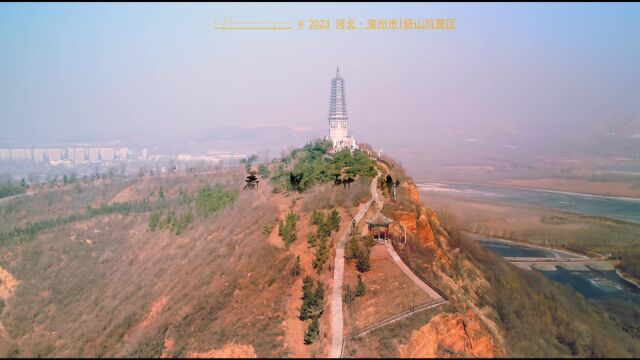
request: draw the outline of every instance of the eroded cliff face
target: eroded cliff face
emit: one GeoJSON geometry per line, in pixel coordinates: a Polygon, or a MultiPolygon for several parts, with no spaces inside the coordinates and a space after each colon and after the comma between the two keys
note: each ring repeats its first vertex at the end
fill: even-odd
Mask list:
{"type": "Polygon", "coordinates": [[[455,310],[436,315],[425,325],[413,333],[408,343],[400,348],[401,357],[494,357],[504,354],[500,332],[496,325],[490,318],[493,308],[480,309],[474,304],[479,292],[490,286],[478,268],[461,256],[460,250],[451,246],[449,236],[440,223],[435,212],[421,204],[417,187],[412,181],[405,181],[401,191],[405,198],[400,200],[405,205],[393,206],[392,218],[402,225],[392,230],[399,237],[406,227],[408,236],[413,236],[419,245],[433,252],[432,262],[413,266],[424,266],[424,270],[433,278],[437,279],[439,288],[448,295],[449,300],[455,310]]]}
{"type": "Polygon", "coordinates": [[[435,259],[440,263],[450,265],[451,261],[450,257],[447,253],[448,245],[447,241],[443,239],[442,232],[432,229],[432,224],[440,229],[440,223],[437,219],[435,212],[422,206],[416,185],[410,181],[406,181],[401,185],[400,194],[400,198],[406,197],[403,205],[394,207],[392,211],[392,218],[398,222],[402,226],[393,226],[391,232],[398,238],[402,236],[405,228],[409,236],[415,236],[419,241],[420,245],[435,252],[435,259]]]}
{"type": "Polygon", "coordinates": [[[401,357],[405,358],[428,357],[493,357],[498,353],[492,337],[486,331],[477,317],[470,312],[465,314],[459,313],[445,313],[436,315],[429,323],[413,333],[410,342],[400,348],[401,357]]]}

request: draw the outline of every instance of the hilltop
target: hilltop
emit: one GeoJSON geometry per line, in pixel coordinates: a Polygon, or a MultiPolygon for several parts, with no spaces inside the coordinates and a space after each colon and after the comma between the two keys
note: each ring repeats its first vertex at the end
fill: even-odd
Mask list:
{"type": "Polygon", "coordinates": [[[376,159],[367,151],[328,153],[329,144],[316,140],[274,161],[246,166],[255,169],[260,181],[257,189],[246,189],[244,170],[199,174],[175,173],[131,179],[112,178],[77,184],[4,201],[0,206],[0,356],[262,357],[329,357],[333,337],[332,299],[342,299],[344,335],[355,334],[371,325],[383,324],[365,334],[344,340],[343,356],[457,357],[534,356],[638,356],[638,330],[632,321],[637,314],[611,316],[573,292],[536,274],[515,268],[464,237],[450,220],[443,224],[434,211],[423,206],[415,184],[399,164],[390,158],[376,159]],[[393,242],[375,241],[366,223],[381,215],[391,220],[389,234],[393,242]],[[335,266],[342,239],[344,248],[343,286],[337,286],[335,266]],[[385,180],[387,175],[399,182],[395,200],[385,180]],[[385,320],[407,312],[411,314],[391,323],[385,320]],[[435,304],[424,311],[412,312],[423,304],[435,304]],[[363,218],[352,223],[358,212],[363,218]],[[422,283],[438,294],[424,290],[422,283]]]}

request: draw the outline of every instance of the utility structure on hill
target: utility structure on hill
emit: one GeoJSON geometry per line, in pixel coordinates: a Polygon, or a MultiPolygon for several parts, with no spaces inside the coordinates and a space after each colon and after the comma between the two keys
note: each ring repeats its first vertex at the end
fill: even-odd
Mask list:
{"type": "Polygon", "coordinates": [[[345,89],[344,78],[340,76],[339,68],[337,68],[336,76],[332,79],[328,120],[329,120],[329,134],[332,145],[331,152],[337,152],[344,149],[356,150],[357,144],[354,138],[348,135],[348,126],[347,122],[348,118],[347,113],[345,89]]]}

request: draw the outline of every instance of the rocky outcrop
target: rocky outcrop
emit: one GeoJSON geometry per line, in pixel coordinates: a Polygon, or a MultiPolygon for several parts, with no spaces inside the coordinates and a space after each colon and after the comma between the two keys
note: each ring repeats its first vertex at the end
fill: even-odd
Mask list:
{"type": "Polygon", "coordinates": [[[449,313],[436,315],[429,323],[413,333],[409,342],[400,348],[401,357],[405,358],[428,357],[494,357],[499,354],[492,338],[484,329],[479,319],[471,312],[464,313],[449,313]]]}
{"type": "Polygon", "coordinates": [[[435,224],[440,228],[440,224],[434,211],[421,205],[418,191],[416,185],[411,182],[405,182],[401,187],[402,189],[401,194],[405,195],[410,205],[398,206],[392,210],[392,218],[396,221],[398,226],[394,226],[391,230],[396,239],[402,237],[405,229],[409,235],[417,237],[421,245],[434,251],[438,262],[449,265],[451,262],[449,256],[445,253],[448,247],[446,239],[439,239],[443,236],[436,233],[443,233],[443,231],[436,232],[432,228],[431,223],[435,224]]]}

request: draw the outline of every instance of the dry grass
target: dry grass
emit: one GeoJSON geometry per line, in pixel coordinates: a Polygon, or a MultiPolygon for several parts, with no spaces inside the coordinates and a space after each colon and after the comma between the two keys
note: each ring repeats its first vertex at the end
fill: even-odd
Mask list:
{"type": "Polygon", "coordinates": [[[400,357],[399,347],[410,342],[412,333],[428,323],[430,319],[438,313],[451,310],[450,305],[443,305],[443,306],[419,312],[411,316],[376,329],[360,337],[346,341],[343,352],[343,357],[372,358],[396,358],[400,357]]]}
{"type": "Polygon", "coordinates": [[[0,232],[8,231],[17,226],[24,226],[27,222],[31,222],[58,217],[64,217],[83,209],[92,204],[106,202],[131,183],[118,179],[112,179],[101,185],[93,184],[72,186],[56,190],[49,190],[29,196],[24,196],[4,201],[0,207],[0,232]]]}
{"type": "MultiPolygon", "coordinates": [[[[179,236],[163,232],[148,232],[148,214],[100,216],[83,222],[57,227],[41,234],[34,241],[3,247],[0,265],[22,281],[0,317],[11,339],[0,339],[0,356],[160,356],[167,338],[174,339],[172,356],[184,356],[189,352],[205,352],[232,342],[252,345],[258,356],[284,356],[283,328],[285,294],[291,283],[287,270],[292,261],[291,256],[268,244],[261,227],[264,222],[275,222],[278,215],[277,205],[271,200],[269,190],[265,188],[258,191],[243,191],[233,206],[207,218],[197,217],[192,226],[179,236]],[[165,299],[161,307],[157,306],[159,299],[165,299]]],[[[207,183],[221,182],[242,187],[242,174],[228,174],[221,177],[195,176],[147,179],[129,185],[127,196],[133,200],[148,196],[162,186],[166,197],[178,195],[181,188],[192,191],[207,183]]],[[[125,188],[119,187],[105,192],[95,191],[93,202],[107,202],[125,188]]],[[[16,215],[33,205],[27,201],[17,209],[16,215]]]]}
{"type": "MultiPolygon", "coordinates": [[[[367,287],[365,296],[355,299],[351,306],[344,305],[345,323],[345,332],[350,333],[409,309],[413,306],[422,304],[432,299],[411,281],[394,262],[383,245],[375,245],[371,251],[371,270],[361,275],[367,287]]],[[[347,259],[345,266],[344,284],[349,284],[353,290],[359,273],[355,270],[355,262],[347,259]]]]}
{"type": "Polygon", "coordinates": [[[310,211],[322,209],[327,210],[338,208],[351,208],[356,207],[361,203],[366,201],[371,197],[369,186],[370,182],[370,178],[361,177],[348,187],[340,186],[335,186],[331,184],[323,184],[315,186],[305,194],[302,201],[301,208],[302,211],[310,211]]]}

